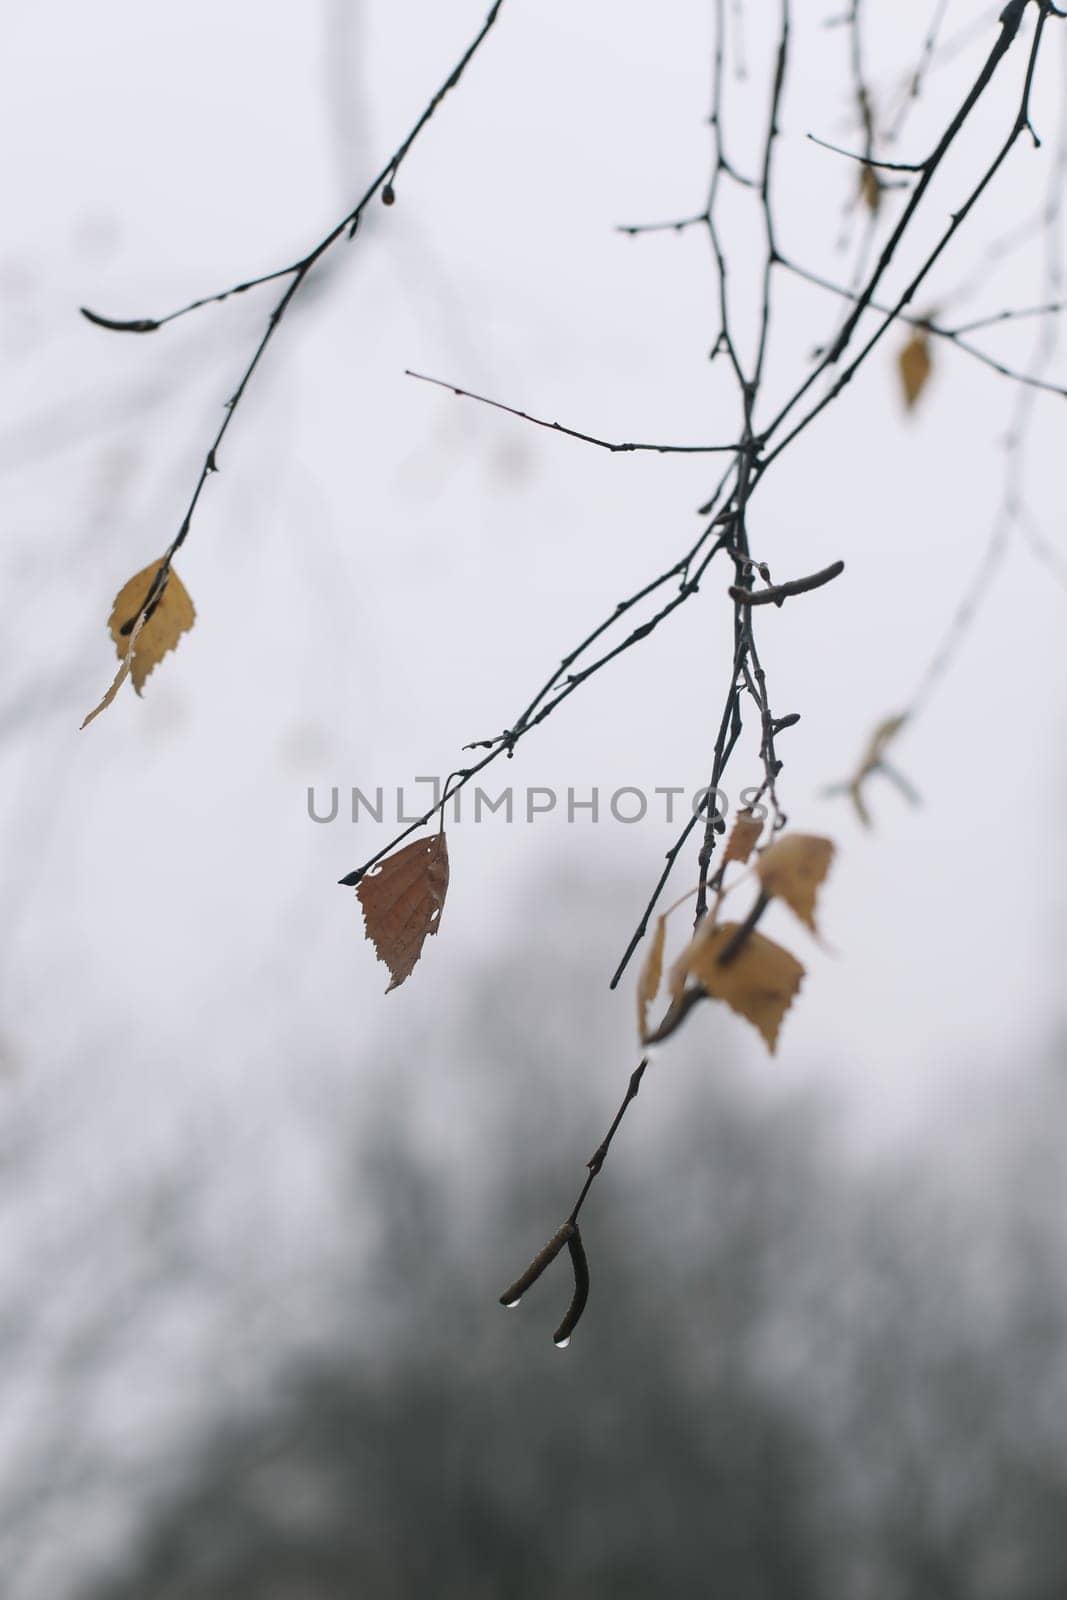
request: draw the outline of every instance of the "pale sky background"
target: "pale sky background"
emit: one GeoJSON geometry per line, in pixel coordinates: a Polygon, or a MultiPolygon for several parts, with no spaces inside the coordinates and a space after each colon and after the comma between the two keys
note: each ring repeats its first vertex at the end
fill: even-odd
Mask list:
{"type": "MultiPolygon", "coordinates": [[[[632,978],[612,997],[605,987],[674,834],[665,824],[465,823],[451,830],[452,882],[442,927],[405,990],[388,997],[353,894],[334,882],[385,842],[386,828],[307,820],[306,788],[393,786],[459,765],[461,745],[508,725],[553,664],[617,600],[687,547],[715,469],[705,459],[611,456],[405,379],[411,366],[605,437],[694,441],[733,437],[733,396],[705,361],[717,324],[704,236],[623,238],[613,226],[699,210],[706,186],[710,5],[508,0],[493,37],[403,165],[392,210],[373,206],[355,245],[338,247],[281,330],[235,424],[177,567],[197,606],[197,625],[137,699],[129,690],[84,734],[77,729],[116,667],[105,624],[115,591],[172,537],[208,441],[272,302],[267,288],[143,338],[109,336],[76,315],[150,316],[300,255],[359,195],[479,26],[483,1],[190,2],[179,9],[62,0],[5,18],[0,318],[5,650],[1,1125],[32,1147],[32,1182],[16,1186],[1,1249],[8,1284],[50,1243],[61,1261],[116,1195],[195,1155],[204,1165],[206,1233],[236,1240],[254,1213],[297,1248],[333,1181],[316,1109],[340,1094],[351,1112],[393,1091],[391,1041],[451,1014],[501,941],[570,874],[627,911],[602,949],[603,988],[566,1000],[568,1027],[617,1040],[617,1052],[588,1061],[606,1123],[633,1061],[632,978]]],[[[782,740],[782,795],[795,826],[832,835],[840,848],[821,918],[831,956],[777,912],[766,922],[810,967],[772,1063],[735,1020],[715,1033],[773,1093],[810,1081],[842,1089],[859,1137],[898,1137],[1012,1071],[1062,1023],[1064,590],[1017,538],[950,674],[896,753],[923,806],[875,786],[873,834],[820,789],[849,771],[872,725],[908,698],[983,551],[999,495],[1011,389],[961,354],[943,348],[918,416],[903,419],[890,337],[846,395],[781,462],[753,508],[752,544],[783,578],[845,558],[842,580],[759,621],[775,712],[803,714],[782,740]]],[[[606,670],[485,780],[578,789],[706,783],[729,657],[729,568],[716,564],[701,594],[649,642],[606,670]]],[[[784,250],[832,277],[849,270],[834,248],[855,170],[804,135],[856,144],[832,8],[802,2],[781,143],[779,213],[784,250]]],[[[1035,96],[1043,153],[1022,144],[922,301],[960,319],[1043,298],[1037,245],[1009,259],[965,305],[942,300],[989,241],[1040,206],[1062,87],[1054,37],[1035,96]]],[[[832,297],[783,280],[771,383],[784,390],[840,313],[832,297]]],[[[1049,542],[1063,548],[1063,401],[1048,397],[1037,406],[1027,494],[1049,542]]],[[[939,226],[994,148],[1017,103],[1021,45],[930,205],[939,226]]],[[[731,83],[728,133],[735,160],[749,171],[763,118],[764,8],[748,7],[750,84],[731,83]]],[[[914,61],[931,6],[873,4],[871,54],[882,89],[914,61]]],[[[460,1062],[421,1062],[424,1119],[462,1160],[469,1126],[460,1062]]],[[[921,155],[994,38],[995,22],[931,83],[900,150],[921,155]]],[[[1025,363],[1034,324],[982,334],[986,349],[1025,363]]],[[[734,756],[730,784],[759,781],[751,743],[734,756]]],[[[949,7],[948,33],[985,12],[960,0],[949,7]]]]}
{"type": "MultiPolygon", "coordinates": [[[[363,1037],[453,987],[561,851],[635,879],[634,918],[670,835],[664,824],[457,828],[446,931],[407,992],[385,1001],[352,895],[332,883],[381,841],[350,825],[307,822],[306,786],[389,786],[456,765],[462,743],[505,725],[562,652],[619,597],[686,546],[711,475],[706,460],[611,457],[406,380],[408,365],[608,436],[692,440],[731,435],[732,395],[703,359],[715,328],[705,243],[698,234],[625,240],[612,224],[684,214],[700,202],[705,180],[708,7],[682,3],[653,18],[637,6],[509,6],[475,68],[405,164],[394,210],[373,209],[359,244],[334,256],[278,338],[231,436],[178,567],[198,606],[198,626],[149,687],[73,738],[114,667],[104,625],[115,589],[171,537],[199,458],[268,306],[268,292],[211,309],[152,338],[108,337],[75,315],[80,302],[114,315],[149,315],[297,254],[335,217],[391,148],[477,23],[481,7],[282,7],[186,8],[174,27],[132,5],[19,14],[4,69],[5,116],[22,153],[5,167],[4,334],[9,690],[8,1046],[25,1069],[67,1051],[92,1023],[143,1043],[163,1033],[179,1059],[202,1056],[202,1028],[235,1041],[303,1010],[363,1037]]],[[[850,395],[795,448],[760,495],[753,537],[776,571],[791,575],[845,556],[846,579],[761,621],[776,709],[804,714],[783,742],[783,792],[796,825],[833,832],[841,847],[824,919],[837,961],[819,959],[775,1072],[864,1060],[863,1094],[916,1086],[908,1061],[1011,1050],[1055,999],[1061,906],[1057,739],[1063,594],[1019,544],[949,677],[897,754],[926,802],[913,814],[891,789],[874,793],[879,829],[869,838],[820,787],[847,771],[872,724],[906,698],[981,553],[998,494],[1009,387],[959,354],[944,350],[918,419],[902,422],[890,341],[850,395]]],[[[724,569],[671,625],[581,693],[486,782],[614,787],[703,783],[720,697],[724,569]]],[[[849,110],[832,93],[845,36],[801,15],[780,160],[785,249],[828,273],[852,170],[803,134],[849,140],[849,110]]],[[[1024,146],[928,298],[966,275],[968,248],[1030,213],[1045,167],[1024,146]]],[[[833,322],[834,301],[788,282],[781,293],[781,382],[833,322]]],[[[1032,506],[1056,539],[1063,468],[1052,442],[1062,407],[1042,401],[1029,478],[1032,506]]],[[[1039,263],[1025,252],[957,315],[1040,299],[1039,263]]],[[[881,80],[893,85],[927,18],[920,5],[894,9],[881,80]]],[[[961,79],[953,68],[935,76],[911,137],[916,150],[961,79]]],[[[730,131],[739,155],[763,117],[734,87],[730,131]]],[[[987,347],[1025,359],[1033,325],[986,334],[987,347]]],[[[1007,94],[977,119],[989,149],[1007,117],[1007,94]]],[[[1051,123],[1057,62],[1050,48],[1037,107],[1051,123]]],[[[734,784],[754,778],[751,750],[734,760],[734,784]]]]}

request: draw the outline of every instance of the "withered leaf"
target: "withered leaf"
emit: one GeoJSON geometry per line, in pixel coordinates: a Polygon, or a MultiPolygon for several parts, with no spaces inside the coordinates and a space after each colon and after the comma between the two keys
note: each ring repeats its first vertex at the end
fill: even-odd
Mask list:
{"type": "Polygon", "coordinates": [[[80,729],[83,730],[100,714],[110,706],[131,670],[138,639],[144,625],[144,618],[140,616],[132,630],[127,648],[112,682],[102,699],[84,719],[80,729]]]}
{"type": "MultiPolygon", "coordinates": [[[[161,594],[150,608],[140,628],[136,629],[138,636],[132,655],[130,674],[136,691],[140,696],[146,679],[165,654],[176,647],[182,634],[193,627],[195,611],[190,598],[174,569],[170,568],[161,594]]],[[[157,560],[134,576],[117,594],[109,620],[109,630],[120,656],[126,656],[132,635],[127,630],[138,616],[162,563],[157,560]]]]}
{"type": "Polygon", "coordinates": [[[861,170],[860,179],[860,192],[863,200],[872,215],[878,215],[881,204],[883,185],[874,168],[868,164],[864,164],[861,170]]]}
{"type": "Polygon", "coordinates": [[[923,329],[917,328],[898,354],[898,366],[906,408],[909,412],[915,407],[929,379],[933,366],[928,335],[923,329]]]}
{"type": "Polygon", "coordinates": [[[817,932],[814,917],[816,893],[827,873],[834,854],[834,844],[827,838],[797,833],[784,835],[768,847],[758,858],[757,870],[764,893],[784,900],[794,912],[813,932],[817,932]]]}
{"type": "Polygon", "coordinates": [[[719,958],[737,930],[738,923],[725,923],[704,931],[703,924],[675,967],[684,963],[686,974],[702,987],[709,996],[720,999],[756,1027],[764,1039],[770,1052],[774,1053],[782,1020],[797,992],[804,974],[804,968],[785,948],[755,931],[750,932],[734,957],[726,964],[721,964],[719,958]]]}
{"type": "Polygon", "coordinates": [[[426,937],[437,933],[450,878],[446,839],[443,831],[411,843],[385,858],[363,877],[357,891],[363,910],[367,936],[373,941],[378,958],[388,966],[392,977],[386,993],[404,983],[419,959],[426,937]]]}
{"type": "Polygon", "coordinates": [[[655,931],[651,939],[639,977],[637,999],[639,1039],[645,1041],[648,1031],[648,1012],[659,991],[662,973],[666,926],[666,918],[660,915],[657,919],[655,931]]]}
{"type": "Polygon", "coordinates": [[[743,864],[747,862],[762,832],[762,823],[755,820],[749,811],[743,809],[738,814],[728,839],[722,859],[722,867],[735,860],[743,864]]]}

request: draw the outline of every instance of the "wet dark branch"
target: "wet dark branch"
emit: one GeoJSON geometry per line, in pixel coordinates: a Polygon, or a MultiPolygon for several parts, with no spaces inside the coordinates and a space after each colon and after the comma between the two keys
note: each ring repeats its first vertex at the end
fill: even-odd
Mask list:
{"type": "Polygon", "coordinates": [[[759,591],[732,585],[728,591],[732,599],[744,606],[752,607],[770,604],[780,606],[786,598],[810,592],[824,586],[842,574],[844,570],[844,560],[838,560],[820,571],[802,578],[790,580],[759,591]]]}
{"type": "MultiPolygon", "coordinates": [[[[891,265],[937,172],[993,80],[1016,37],[1028,0],[1012,0],[1000,16],[1000,33],[977,77],[933,149],[921,165],[918,180],[881,251],[875,265],[834,342],[764,430],[764,439],[772,437],[824,373],[841,359],[891,265]]],[[[1030,54],[1020,108],[1011,131],[982,178],[956,213],[931,254],[886,316],[885,321],[825,395],[813,405],[805,417],[779,443],[775,455],[815,419],[850,380],[892,322],[905,309],[985,189],[989,186],[1018,137],[1029,127],[1029,98],[1033,72],[1047,15],[1043,0],[1034,0],[1039,6],[1039,18],[1030,54]]]]}
{"type": "MultiPolygon", "coordinates": [[[[880,315],[894,322],[918,329],[966,354],[997,374],[1021,385],[1067,396],[1067,386],[1057,384],[1027,370],[1011,366],[965,339],[964,334],[1016,320],[1058,313],[1064,309],[1061,303],[1029,308],[1008,309],[956,326],[945,325],[935,317],[909,313],[903,309],[896,309],[879,300],[871,299],[865,309],[869,315],[880,315]]],[[[780,257],[782,267],[804,281],[855,304],[859,294],[785,257],[780,257]]]]}
{"type": "Polygon", "coordinates": [[[392,181],[405,157],[448,93],[455,88],[497,21],[504,0],[495,0],[479,31],[381,171],[374,178],[354,207],[296,263],[277,269],[192,302],[160,318],[119,322],[82,308],[84,315],[97,325],[117,331],[148,332],[200,308],[267,283],[287,278],[289,283],[269,314],[263,333],[230,398],[225,403],[225,414],[209,445],[177,533],[169,545],[138,613],[126,623],[129,633],[159,599],[168,580],[172,558],[185,541],[208,478],[219,470],[218,457],[233,418],[276,332],[311,271],[342,236],[353,238],[365,208],[380,191],[383,200],[391,204],[394,197],[392,181]]]}
{"type": "MultiPolygon", "coordinates": [[[[510,727],[491,739],[475,741],[465,748],[484,748],[487,753],[475,763],[454,773],[434,805],[395,835],[369,859],[337,881],[343,886],[357,886],[369,869],[411,835],[430,823],[454,796],[501,757],[510,758],[521,740],[554,713],[582,684],[652,634],[673,613],[698,593],[703,574],[727,541],[727,534],[714,535],[725,519],[717,516],[706,526],[696,541],[675,563],[618,604],[565,656],[510,727]],[[575,673],[571,670],[584,654],[634,607],[675,579],[680,580],[676,594],[615,646],[575,673]]],[[[733,468],[721,479],[717,494],[721,494],[733,468]]]]}

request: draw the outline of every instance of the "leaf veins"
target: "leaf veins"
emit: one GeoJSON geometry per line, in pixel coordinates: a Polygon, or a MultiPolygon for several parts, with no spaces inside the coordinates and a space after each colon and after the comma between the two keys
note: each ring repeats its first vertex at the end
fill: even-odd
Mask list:
{"type": "MultiPolygon", "coordinates": [[[[195,620],[195,611],[188,593],[174,570],[169,568],[160,596],[148,608],[133,651],[130,675],[139,696],[147,678],[164,655],[176,647],[183,633],[191,629],[195,620]]],[[[141,611],[162,563],[156,561],[136,575],[120,590],[114,602],[108,625],[112,637],[121,658],[127,654],[133,626],[141,611]]]]}
{"type": "Polygon", "coordinates": [[[194,626],[195,612],[192,601],[173,568],[168,568],[158,595],[145,606],[164,563],[156,561],[130,579],[116,596],[108,622],[109,630],[120,660],[120,666],[110,687],[97,706],[87,715],[82,724],[83,729],[111,704],[128,675],[131,679],[139,696],[147,678],[165,654],[176,647],[182,635],[194,626]]]}
{"type": "Polygon", "coordinates": [[[449,881],[449,862],[444,831],[411,843],[385,858],[361,879],[357,892],[363,910],[366,932],[374,945],[378,958],[389,967],[391,978],[387,993],[407,980],[420,956],[426,937],[438,932],[449,881]]]}

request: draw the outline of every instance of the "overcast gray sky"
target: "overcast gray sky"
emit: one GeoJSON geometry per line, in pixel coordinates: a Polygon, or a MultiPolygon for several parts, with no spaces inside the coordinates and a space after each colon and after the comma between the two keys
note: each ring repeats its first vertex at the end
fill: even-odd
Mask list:
{"type": "MultiPolygon", "coordinates": [[[[279,334],[233,429],[177,567],[197,606],[198,624],[137,699],[129,690],[84,734],[77,727],[115,671],[105,624],[115,590],[169,543],[217,418],[268,313],[269,290],[209,309],[148,339],[112,337],[77,317],[80,303],[112,316],[149,316],[300,255],[352,203],[479,26],[483,0],[187,3],[176,12],[120,0],[58,4],[11,9],[0,71],[4,235],[0,248],[0,467],[4,483],[3,922],[0,1121],[35,1142],[35,1174],[4,1246],[5,1272],[185,1151],[217,1152],[233,1229],[265,1203],[260,1175],[269,1157],[272,1225],[294,1230],[328,1198],[331,1175],[300,1108],[334,1096],[388,1095],[388,1041],[451,1013],[532,901],[551,907],[561,869],[628,910],[601,949],[604,987],[565,1002],[567,1027],[617,1039],[617,1053],[587,1062],[608,1114],[633,1059],[632,980],[613,998],[605,986],[674,833],[660,813],[639,824],[462,822],[451,831],[452,883],[442,929],[404,990],[388,997],[353,895],[334,882],[385,842],[386,828],[308,820],[306,789],[394,787],[458,765],[461,745],[508,725],[558,659],[615,601],[686,548],[713,475],[701,459],[610,456],[409,380],[411,366],[606,437],[698,441],[733,436],[730,385],[705,360],[716,329],[711,264],[698,234],[627,240],[613,226],[699,210],[706,182],[710,28],[705,0],[652,8],[625,0],[509,0],[483,54],[403,165],[393,209],[373,208],[356,244],[331,257],[279,334]]],[[[861,1128],[883,1134],[926,1118],[947,1086],[1006,1075],[1062,1018],[1064,590],[1016,539],[959,657],[898,753],[923,805],[876,789],[873,834],[821,788],[848,773],[873,725],[910,695],[984,549],[1001,488],[1010,388],[959,353],[943,349],[917,417],[902,417],[891,338],[847,394],[784,459],[754,508],[752,543],[783,577],[846,559],[842,580],[759,621],[776,712],[803,716],[783,740],[782,795],[795,826],[832,835],[840,849],[821,915],[829,954],[776,913],[768,920],[811,969],[771,1064],[736,1019],[719,1031],[771,1091],[811,1081],[841,1086],[861,1128]]],[[[700,596],[645,646],[628,654],[487,776],[486,786],[699,788],[707,779],[729,648],[728,572],[714,572],[700,596]]],[[[856,141],[843,73],[845,33],[824,26],[832,7],[802,4],[783,124],[778,208],[786,252],[835,278],[849,271],[836,249],[855,169],[805,138],[856,141]]],[[[1043,153],[1022,144],[922,302],[938,306],[988,242],[1040,207],[1062,84],[1056,42],[1035,91],[1043,153]]],[[[784,392],[840,312],[827,295],[787,281],[781,288],[770,381],[784,392]]],[[[1046,538],[1063,547],[1062,400],[1037,406],[1026,488],[1046,538]]],[[[1005,130],[1017,102],[1021,51],[976,117],[973,140],[930,199],[939,226],[1005,130]]],[[[750,78],[729,83],[729,132],[736,161],[751,171],[764,112],[765,8],[745,7],[750,78]]],[[[893,88],[919,51],[929,4],[873,5],[870,53],[878,91],[893,88]]],[[[994,22],[930,82],[900,152],[922,154],[993,39],[994,22]]],[[[1041,264],[1033,247],[992,268],[959,317],[1041,300],[1041,264]]],[[[457,1141],[461,1063],[422,1061],[431,1121],[457,1141]]],[[[985,334],[986,348],[1024,363],[1035,331],[1029,324],[985,334]]],[[[730,768],[735,787],[758,779],[751,742],[730,768]]],[[[986,13],[962,0],[949,6],[948,33],[986,13]]],[[[742,242],[734,273],[744,298],[751,246],[742,242]]]]}
{"type": "MultiPolygon", "coordinates": [[[[559,852],[604,872],[651,880],[670,833],[665,823],[456,828],[446,931],[405,993],[386,1000],[353,897],[332,880],[369,854],[368,827],[307,821],[306,785],[392,785],[454,766],[462,743],[503,727],[565,648],[613,601],[684,548],[710,477],[706,461],[608,456],[411,382],[404,367],[430,371],[605,436],[706,440],[733,427],[727,382],[708,376],[713,280],[701,237],[620,238],[613,224],[690,212],[705,186],[709,24],[706,5],[508,5],[484,54],[404,166],[393,211],[373,210],[358,244],[332,258],[280,336],[236,425],[178,568],[198,605],[198,627],[149,684],[79,737],[76,725],[113,672],[104,624],[115,589],[170,539],[213,424],[268,307],[264,294],[211,309],[150,339],[109,337],[76,317],[79,302],[115,315],[148,315],[298,254],[361,189],[478,24],[480,5],[188,5],[175,18],[116,3],[13,15],[2,90],[8,134],[2,281],[8,677],[7,1026],[28,1087],[95,1030],[122,1038],[131,1084],[153,1104],[182,1062],[183,1093],[210,1094],[245,1053],[311,1008],[319,1026],[360,1039],[455,987],[559,852]]],[[[818,790],[852,763],[870,725],[907,696],[983,547],[998,491],[1009,388],[959,354],[944,351],[918,419],[902,421],[890,342],[846,399],[809,433],[761,496],[753,538],[777,570],[791,575],[843,555],[848,574],[833,588],[761,621],[777,708],[804,716],[784,744],[783,792],[796,825],[833,833],[841,849],[823,919],[836,960],[812,952],[812,974],[774,1072],[848,1070],[867,1096],[918,1091],[908,1063],[1011,1054],[1056,998],[1061,904],[1058,727],[1064,594],[1016,544],[957,663],[898,756],[925,800],[915,813],[884,790],[872,837],[818,790]]],[[[505,770],[515,785],[698,785],[706,778],[727,612],[718,574],[676,622],[574,699],[505,770]]],[[[804,136],[853,137],[840,71],[845,35],[804,7],[784,120],[780,206],[786,249],[829,274],[853,170],[804,136]]],[[[1043,160],[1022,146],[929,296],[961,279],[976,248],[1039,203],[1043,160]]],[[[784,284],[773,378],[783,386],[837,313],[824,294],[784,284]]],[[[891,87],[917,50],[929,7],[873,8],[876,83],[891,87]]],[[[1063,455],[1050,445],[1061,409],[1051,398],[1039,410],[1029,492],[1051,540],[1059,538],[1063,455]]],[[[748,17],[749,84],[731,84],[730,132],[741,162],[762,124],[763,19],[748,17]]],[[[933,79],[901,154],[919,152],[987,44],[989,33],[933,79]]],[[[1033,251],[1014,257],[966,313],[1032,300],[1041,287],[1033,251]]],[[[993,146],[1017,92],[1019,61],[977,120],[971,170],[993,146]]],[[[1058,63],[1050,50],[1036,105],[1050,143],[1058,63]]],[[[988,347],[1025,357],[1027,328],[987,334],[988,347]]],[[[755,772],[751,749],[734,762],[738,785],[755,772]]],[[[948,32],[976,12],[953,6],[948,32]]]]}

